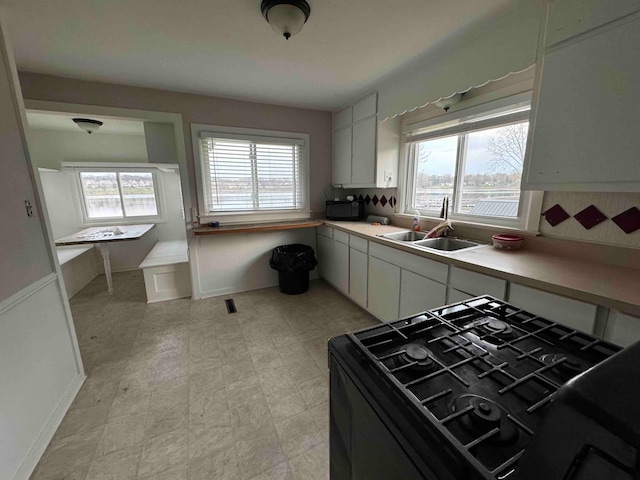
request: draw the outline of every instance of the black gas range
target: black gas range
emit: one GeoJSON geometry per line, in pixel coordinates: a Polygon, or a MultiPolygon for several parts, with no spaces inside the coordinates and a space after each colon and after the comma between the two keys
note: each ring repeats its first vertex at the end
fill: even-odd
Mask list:
{"type": "MultiPolygon", "coordinates": [[[[586,334],[537,316],[489,296],[481,296],[467,301],[428,311],[416,316],[384,324],[332,339],[329,343],[331,378],[330,422],[331,480],[424,479],[477,479],[490,480],[519,478],[518,470],[527,454],[544,448],[545,439],[536,436],[559,390],[582,385],[576,377],[589,377],[595,366],[615,355],[621,348],[586,334]]],[[[605,446],[595,448],[618,465],[620,475],[600,478],[633,479],[634,454],[627,451],[624,458],[618,459],[605,446]]],[[[576,463],[577,454],[566,461],[576,463]]],[[[561,429],[572,428],[559,422],[561,429]]]]}

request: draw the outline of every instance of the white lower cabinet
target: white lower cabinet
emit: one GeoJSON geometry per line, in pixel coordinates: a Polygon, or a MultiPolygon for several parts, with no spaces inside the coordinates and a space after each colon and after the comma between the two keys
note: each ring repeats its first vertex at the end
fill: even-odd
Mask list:
{"type": "Polygon", "coordinates": [[[462,302],[469,299],[475,296],[461,291],[454,288],[449,287],[448,292],[448,297],[446,303],[449,304],[453,303],[462,302]]]}
{"type": "Polygon", "coordinates": [[[349,269],[350,265],[349,258],[349,246],[346,244],[339,241],[334,238],[333,253],[333,262],[334,284],[339,290],[348,295],[349,293],[349,269]]]}
{"type": "Polygon", "coordinates": [[[450,287],[461,292],[469,294],[469,299],[471,296],[486,295],[491,295],[499,299],[504,300],[505,296],[507,281],[492,276],[455,267],[451,267],[450,272],[450,277],[449,281],[450,287]]]}
{"type": "Polygon", "coordinates": [[[333,285],[335,283],[333,269],[334,261],[333,256],[333,229],[325,227],[318,227],[317,243],[318,269],[318,275],[333,285]]]}
{"type": "Polygon", "coordinates": [[[371,313],[383,321],[391,321],[398,319],[398,311],[400,296],[400,289],[401,271],[400,267],[374,257],[370,256],[368,268],[368,308],[371,313]]]}
{"type": "Polygon", "coordinates": [[[630,345],[640,340],[640,318],[612,310],[609,315],[604,335],[604,339],[612,343],[625,347],[630,345]]]}
{"type": "Polygon", "coordinates": [[[368,241],[360,237],[350,235],[349,243],[350,247],[349,254],[349,296],[354,302],[367,309],[368,270],[368,241]]]}
{"type": "Polygon", "coordinates": [[[569,327],[589,334],[593,334],[596,318],[597,306],[595,305],[546,292],[516,284],[511,284],[509,298],[509,303],[537,315],[547,319],[569,327]]]}
{"type": "Polygon", "coordinates": [[[404,269],[401,270],[401,282],[399,308],[399,318],[405,317],[417,314],[429,309],[436,308],[446,304],[446,286],[433,280],[404,269]]]}

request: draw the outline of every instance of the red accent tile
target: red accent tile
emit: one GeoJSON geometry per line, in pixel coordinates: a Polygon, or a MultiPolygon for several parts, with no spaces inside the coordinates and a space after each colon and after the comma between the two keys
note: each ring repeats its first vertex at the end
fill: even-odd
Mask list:
{"type": "Polygon", "coordinates": [[[634,232],[640,228],[640,211],[637,207],[633,207],[612,218],[616,225],[626,233],[629,234],[634,232]]]}
{"type": "Polygon", "coordinates": [[[558,203],[552,207],[546,211],[542,213],[542,214],[550,225],[554,227],[555,226],[561,223],[571,217],[558,203]]]}
{"type": "Polygon", "coordinates": [[[388,201],[387,200],[385,196],[384,195],[380,198],[380,202],[383,207],[386,205],[388,201]]]}
{"type": "Polygon", "coordinates": [[[574,215],[574,217],[584,228],[588,230],[601,223],[607,219],[608,217],[605,215],[594,206],[591,205],[574,215]]]}
{"type": "Polygon", "coordinates": [[[371,201],[371,199],[368,194],[367,194],[364,200],[366,205],[368,205],[371,201]]]}
{"type": "Polygon", "coordinates": [[[392,208],[395,207],[397,201],[396,200],[395,196],[391,196],[389,200],[389,203],[392,208]]]}
{"type": "Polygon", "coordinates": [[[378,204],[379,200],[377,196],[377,195],[374,194],[373,199],[372,197],[372,201],[375,207],[378,204]]]}

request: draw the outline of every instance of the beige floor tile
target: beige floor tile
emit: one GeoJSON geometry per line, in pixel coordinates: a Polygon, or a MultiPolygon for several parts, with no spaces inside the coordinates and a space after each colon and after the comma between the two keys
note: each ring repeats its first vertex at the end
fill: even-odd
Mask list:
{"type": "Polygon", "coordinates": [[[95,459],[92,462],[86,475],[85,480],[134,480],[137,478],[138,466],[140,458],[141,447],[135,448],[126,448],[95,459]]]}
{"type": "Polygon", "coordinates": [[[147,305],[141,272],[114,273],[115,294],[108,296],[103,277],[99,277],[70,301],[88,379],[36,469],[32,480],[93,480],[97,479],[184,480],[213,479],[228,480],[312,480],[328,478],[328,397],[326,343],[328,336],[378,323],[372,316],[354,306],[322,281],[314,281],[305,295],[287,297],[274,288],[197,301],[183,300],[147,305]],[[239,313],[228,315],[223,300],[234,297],[239,313]]]}
{"type": "Polygon", "coordinates": [[[188,430],[186,427],[181,429],[149,439],[145,442],[140,461],[139,474],[142,477],[160,473],[174,467],[187,462],[188,456],[188,430]]]}
{"type": "Polygon", "coordinates": [[[111,420],[104,426],[100,440],[95,453],[95,457],[100,457],[124,448],[131,448],[141,446],[145,437],[145,414],[129,415],[111,420]]]}
{"type": "Polygon", "coordinates": [[[249,479],[285,461],[285,456],[279,441],[278,435],[274,433],[257,437],[249,437],[239,440],[236,444],[236,449],[241,469],[243,479],[249,479]]]}
{"type": "Polygon", "coordinates": [[[233,446],[214,451],[203,457],[195,458],[189,462],[188,475],[188,480],[239,480],[241,477],[240,468],[235,447],[233,446]]]}
{"type": "Polygon", "coordinates": [[[158,474],[154,474],[143,476],[138,476],[138,480],[189,480],[188,475],[188,466],[187,462],[182,464],[165,471],[158,474]]]}
{"type": "Polygon", "coordinates": [[[323,375],[311,379],[298,384],[299,391],[307,406],[312,407],[328,402],[329,382],[328,375],[323,375]]]}
{"type": "Polygon", "coordinates": [[[48,480],[51,478],[70,479],[76,477],[83,478],[88,469],[99,441],[103,427],[98,427],[83,433],[78,433],[59,440],[54,438],[41,459],[32,480],[48,480]]]}
{"type": "Polygon", "coordinates": [[[266,395],[265,398],[271,413],[271,416],[274,422],[279,422],[296,415],[304,411],[308,408],[306,403],[303,398],[299,393],[295,393],[283,397],[274,395],[266,395]]]}
{"type": "Polygon", "coordinates": [[[309,449],[325,441],[311,414],[305,411],[295,416],[275,424],[282,447],[288,458],[291,459],[305,452],[309,449]]]}

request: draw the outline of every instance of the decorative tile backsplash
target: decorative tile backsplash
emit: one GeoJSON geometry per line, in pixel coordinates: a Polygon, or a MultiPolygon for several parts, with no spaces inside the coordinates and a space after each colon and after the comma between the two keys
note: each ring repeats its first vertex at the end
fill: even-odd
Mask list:
{"type": "Polygon", "coordinates": [[[396,194],[396,189],[356,189],[349,195],[354,195],[355,197],[364,201],[365,203],[365,211],[366,215],[372,215],[391,216],[395,211],[395,207],[397,203],[396,194]]]}
{"type": "Polygon", "coordinates": [[[640,193],[558,192],[545,192],[543,207],[543,219],[540,224],[540,230],[543,235],[613,245],[640,248],[640,211],[637,207],[640,203],[640,193]]]}

